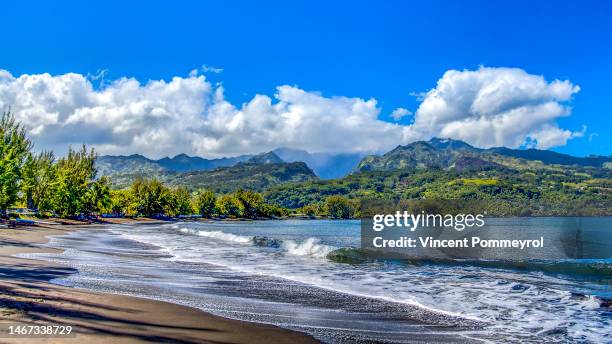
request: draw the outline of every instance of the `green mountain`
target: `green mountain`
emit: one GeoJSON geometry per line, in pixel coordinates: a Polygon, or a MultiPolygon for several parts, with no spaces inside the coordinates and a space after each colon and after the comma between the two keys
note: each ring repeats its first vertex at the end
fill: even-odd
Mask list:
{"type": "Polygon", "coordinates": [[[129,186],[137,177],[155,178],[165,182],[175,178],[182,173],[187,172],[203,170],[212,170],[216,168],[231,166],[252,158],[252,155],[243,155],[235,157],[214,159],[207,159],[180,154],[172,158],[167,157],[157,160],[150,159],[138,154],[126,156],[114,156],[106,155],[98,157],[96,163],[98,171],[98,175],[105,175],[110,176],[114,187],[119,188],[123,188],[129,186]]]}
{"type": "Polygon", "coordinates": [[[405,146],[399,146],[387,153],[381,156],[367,156],[357,165],[357,171],[387,171],[411,168],[441,168],[450,166],[456,159],[470,153],[469,151],[446,149],[439,149],[426,142],[418,141],[405,146]]]}
{"type": "Polygon", "coordinates": [[[585,166],[601,167],[605,164],[612,161],[612,157],[577,157],[545,150],[530,149],[526,150],[520,150],[501,147],[502,148],[480,149],[458,140],[432,138],[429,142],[419,141],[404,146],[400,146],[381,156],[367,156],[356,166],[356,171],[360,172],[369,171],[388,171],[411,168],[423,169],[428,168],[437,168],[444,169],[454,167],[458,162],[461,169],[469,169],[498,168],[502,166],[510,168],[520,168],[535,164],[550,165],[585,166]]]}
{"type": "Polygon", "coordinates": [[[166,157],[156,161],[161,166],[170,171],[183,172],[202,170],[211,170],[220,167],[231,166],[239,162],[248,160],[252,156],[248,155],[244,155],[233,157],[227,157],[215,159],[209,159],[193,156],[189,156],[185,154],[179,154],[172,158],[166,157]]]}
{"type": "Polygon", "coordinates": [[[285,162],[276,154],[272,151],[270,151],[270,152],[258,154],[258,155],[253,156],[247,160],[246,159],[246,163],[253,164],[277,164],[285,162]]]}
{"type": "Polygon", "coordinates": [[[174,173],[158,163],[157,161],[149,159],[141,155],[135,154],[128,156],[101,156],[97,158],[96,163],[97,172],[99,176],[104,175],[111,177],[114,187],[121,188],[125,187],[131,184],[134,179],[138,177],[155,178],[162,180],[166,180],[166,178],[174,173]]]}
{"type": "MultiPolygon", "coordinates": [[[[209,188],[221,193],[232,192],[240,188],[263,192],[267,201],[289,208],[297,208],[311,204],[323,204],[330,195],[341,195],[353,200],[376,199],[451,199],[484,200],[491,208],[488,212],[493,215],[612,215],[612,158],[599,156],[576,157],[544,150],[519,150],[504,148],[479,149],[461,141],[435,138],[427,142],[421,141],[398,147],[380,156],[367,156],[360,161],[346,177],[321,181],[305,162],[283,162],[284,158],[295,159],[299,156],[310,158],[314,155],[297,151],[278,150],[253,156],[209,160],[181,155],[171,159],[151,160],[139,155],[113,157],[105,156],[98,159],[99,173],[110,175],[115,188],[127,187],[137,176],[155,177],[172,186],[184,186],[191,190],[209,188]],[[231,166],[210,166],[227,163],[235,163],[231,166]]],[[[325,169],[330,168],[331,159],[322,164],[325,169]]]]}
{"type": "Polygon", "coordinates": [[[209,188],[219,192],[230,192],[241,188],[260,191],[273,185],[289,182],[299,182],[319,179],[304,162],[285,163],[273,151],[252,156],[243,156],[232,158],[213,159],[209,160],[185,155],[179,155],[172,159],[166,158],[158,160],[152,160],[140,155],[122,156],[102,156],[97,159],[98,174],[110,176],[115,189],[128,187],[137,177],[155,178],[173,186],[184,186],[191,190],[202,188],[209,188]],[[232,166],[214,166],[232,163],[232,166]]]}
{"type": "Polygon", "coordinates": [[[612,157],[599,156],[577,157],[546,150],[530,149],[523,150],[511,149],[503,147],[499,147],[495,148],[492,148],[487,151],[505,156],[530,160],[536,160],[548,164],[568,165],[589,166],[601,167],[608,163],[612,162],[612,157]]]}
{"type": "Polygon", "coordinates": [[[97,158],[96,164],[98,167],[99,173],[112,176],[113,174],[135,172],[149,174],[163,172],[184,172],[200,170],[210,170],[219,167],[231,166],[250,159],[253,155],[244,155],[233,157],[227,157],[215,159],[209,159],[183,154],[179,154],[172,158],[166,157],[158,160],[150,159],[138,154],[126,156],[118,156],[104,155],[97,158]]]}
{"type": "Polygon", "coordinates": [[[171,158],[167,157],[157,160],[147,158],[141,155],[119,156],[106,155],[98,157],[97,163],[100,175],[109,175],[117,184],[124,185],[137,176],[154,176],[160,179],[164,179],[166,174],[172,174],[172,172],[187,172],[205,170],[210,170],[220,167],[232,166],[241,162],[247,162],[250,158],[252,163],[266,163],[266,157],[268,163],[295,162],[305,162],[315,173],[319,177],[323,179],[331,179],[343,177],[350,173],[364,156],[364,154],[352,153],[339,154],[331,153],[311,153],[301,150],[286,148],[279,148],[270,152],[257,155],[242,155],[234,157],[227,157],[216,159],[209,159],[181,154],[171,158]]]}
{"type": "Polygon", "coordinates": [[[239,189],[247,189],[255,191],[262,191],[276,185],[287,183],[293,183],[318,180],[318,178],[310,168],[304,162],[283,163],[285,162],[277,163],[273,162],[267,163],[263,163],[243,162],[230,167],[223,167],[215,169],[211,171],[195,171],[177,174],[168,179],[167,182],[173,186],[184,186],[191,190],[199,188],[208,188],[221,193],[233,192],[239,189]]]}
{"type": "Polygon", "coordinates": [[[119,173],[137,172],[148,173],[153,173],[167,170],[166,168],[160,165],[157,161],[149,159],[139,154],[135,154],[128,156],[101,156],[96,159],[96,166],[100,175],[109,175],[119,173]]]}
{"type": "Polygon", "coordinates": [[[316,203],[322,204],[329,195],[341,195],[353,200],[376,199],[437,199],[482,200],[489,208],[490,215],[612,215],[612,171],[609,167],[609,157],[577,158],[547,151],[531,150],[525,159],[523,153],[508,149],[478,149],[460,141],[434,139],[428,142],[417,142],[404,146],[400,146],[381,156],[368,156],[361,161],[353,173],[342,179],[310,181],[300,183],[277,185],[267,190],[265,196],[267,200],[289,208],[297,208],[316,203]],[[557,164],[560,160],[571,165],[557,164]]]}

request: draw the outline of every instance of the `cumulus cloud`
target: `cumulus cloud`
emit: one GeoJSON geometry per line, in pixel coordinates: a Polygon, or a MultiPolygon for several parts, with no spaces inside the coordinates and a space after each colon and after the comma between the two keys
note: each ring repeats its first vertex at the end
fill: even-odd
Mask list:
{"type": "Polygon", "coordinates": [[[419,138],[431,136],[439,136],[460,139],[480,147],[503,146],[518,147],[528,141],[533,142],[539,148],[547,148],[564,145],[569,139],[582,136],[580,132],[573,132],[561,128],[556,124],[557,119],[570,115],[571,109],[566,103],[581,89],[567,80],[547,82],[542,76],[532,75],[519,68],[488,68],[482,67],[474,71],[447,71],[438,82],[436,88],[427,92],[415,115],[415,119],[407,134],[409,138],[419,138]]]}
{"type": "MultiPolygon", "coordinates": [[[[37,147],[63,151],[67,145],[91,144],[102,154],[123,154],[140,153],[153,157],[185,153],[211,157],[261,152],[279,147],[301,148],[314,152],[371,152],[382,151],[419,139],[428,139],[434,136],[457,138],[479,146],[503,145],[517,147],[528,141],[539,147],[553,147],[585,133],[560,128],[555,120],[571,113],[566,103],[580,89],[567,81],[547,82],[543,77],[531,75],[519,69],[495,68],[481,68],[475,71],[448,71],[438,82],[436,88],[426,93],[411,125],[405,125],[379,120],[381,110],[375,99],[324,96],[319,93],[306,91],[294,86],[280,85],[273,96],[258,94],[242,105],[231,104],[224,96],[223,86],[213,84],[196,71],[185,77],[175,77],[168,81],[154,80],[144,83],[132,78],[122,78],[94,88],[90,77],[74,73],[60,75],[38,74],[14,76],[8,71],[0,70],[0,109],[10,107],[28,129],[37,147]]],[[[398,119],[411,113],[403,108],[397,108],[391,116],[398,119]]]]}
{"type": "Polygon", "coordinates": [[[174,77],[171,81],[155,80],[143,84],[133,78],[123,78],[108,84],[103,89],[96,89],[85,76],[73,73],[55,76],[44,74],[14,76],[6,71],[0,71],[0,108],[11,106],[18,119],[26,125],[37,147],[62,151],[67,145],[92,144],[103,154],[141,153],[154,157],[184,153],[213,157],[218,156],[260,152],[282,146],[307,149],[313,151],[369,151],[402,143],[402,131],[397,125],[378,120],[379,110],[375,99],[336,97],[330,98],[292,86],[279,86],[273,98],[266,95],[257,95],[241,106],[236,106],[225,99],[222,86],[214,86],[202,75],[192,74],[188,77],[174,77]]]}

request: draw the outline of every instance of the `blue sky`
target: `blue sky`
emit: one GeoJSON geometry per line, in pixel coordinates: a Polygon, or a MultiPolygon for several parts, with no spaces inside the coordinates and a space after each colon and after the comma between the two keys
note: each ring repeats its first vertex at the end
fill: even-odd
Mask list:
{"type": "MultiPolygon", "coordinates": [[[[556,120],[559,127],[576,133],[587,127],[582,136],[568,140],[566,145],[552,148],[557,151],[576,155],[597,154],[612,155],[609,119],[611,111],[612,88],[609,84],[612,77],[612,5],[605,1],[556,2],[446,1],[302,1],[212,2],[106,1],[95,4],[83,2],[43,2],[9,1],[4,3],[0,18],[2,22],[0,67],[14,75],[48,73],[56,75],[72,72],[84,75],[107,69],[106,80],[112,80],[127,76],[145,82],[149,80],[169,80],[175,76],[187,77],[191,70],[203,65],[224,69],[221,73],[204,73],[213,86],[218,82],[222,83],[226,100],[237,106],[250,100],[257,94],[275,95],[278,85],[291,85],[307,91],[316,91],[327,97],[340,96],[377,100],[381,120],[396,123],[389,115],[399,106],[415,113],[421,102],[411,94],[431,90],[447,70],[476,70],[482,65],[489,67],[515,67],[548,80],[567,80],[581,88],[567,103],[572,115],[556,120]]],[[[406,116],[399,123],[410,123],[412,116],[406,116]]]]}

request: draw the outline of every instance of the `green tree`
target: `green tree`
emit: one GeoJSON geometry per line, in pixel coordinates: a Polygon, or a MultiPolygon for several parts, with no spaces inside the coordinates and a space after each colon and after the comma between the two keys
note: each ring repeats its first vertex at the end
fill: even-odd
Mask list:
{"type": "Polygon", "coordinates": [[[94,181],[96,174],[95,164],[96,154],[92,148],[89,152],[83,144],[81,150],[77,151],[70,148],[66,157],[59,159],[57,163],[57,188],[55,193],[54,202],[56,212],[62,216],[68,216],[78,214],[82,212],[90,210],[91,201],[90,186],[94,181]]]}
{"type": "Polygon", "coordinates": [[[223,215],[237,217],[241,217],[243,213],[243,204],[234,195],[229,194],[223,195],[217,199],[217,203],[216,206],[222,216],[223,215]]]}
{"type": "Polygon", "coordinates": [[[91,183],[84,197],[83,211],[88,213],[105,211],[105,210],[111,208],[112,202],[110,191],[110,178],[107,176],[103,176],[95,181],[91,183]]]}
{"type": "Polygon", "coordinates": [[[137,178],[131,186],[131,191],[134,202],[133,206],[136,213],[146,216],[154,216],[163,215],[170,205],[172,201],[172,191],[157,179],[150,180],[141,178],[137,178]]]}
{"type": "Polygon", "coordinates": [[[167,207],[167,214],[173,216],[184,215],[188,215],[193,214],[193,208],[191,202],[191,196],[187,188],[183,187],[176,187],[171,193],[170,201],[167,207]]]}
{"type": "Polygon", "coordinates": [[[32,146],[31,141],[27,138],[25,130],[21,123],[17,122],[12,114],[8,111],[3,113],[0,119],[0,210],[3,210],[12,205],[17,199],[21,185],[23,168],[32,146]]]}
{"type": "Polygon", "coordinates": [[[353,217],[355,211],[354,207],[348,199],[344,197],[335,195],[336,196],[330,196],[326,198],[326,205],[329,216],[333,219],[348,219],[353,217]]]}
{"type": "Polygon", "coordinates": [[[282,217],[287,216],[289,215],[289,211],[285,208],[279,206],[275,204],[271,204],[263,203],[260,212],[262,216],[269,217],[282,217]]]}
{"type": "Polygon", "coordinates": [[[205,217],[211,217],[215,210],[216,201],[216,197],[214,191],[210,190],[200,189],[195,194],[194,201],[194,205],[198,213],[205,217]]]}
{"type": "Polygon", "coordinates": [[[300,211],[304,214],[311,217],[324,215],[325,211],[318,203],[314,203],[316,204],[309,204],[302,207],[300,211]]]}
{"type": "Polygon", "coordinates": [[[110,212],[118,214],[134,215],[135,212],[133,206],[134,201],[130,190],[111,190],[110,193],[111,197],[111,201],[110,208],[105,210],[106,212],[110,212]]]}
{"type": "Polygon", "coordinates": [[[242,216],[246,218],[256,218],[262,215],[263,198],[261,194],[248,190],[244,190],[240,189],[235,193],[235,197],[242,205],[242,216]]]}
{"type": "Polygon", "coordinates": [[[57,174],[54,155],[52,151],[46,151],[36,155],[30,154],[25,165],[23,175],[23,185],[22,189],[25,194],[27,206],[32,209],[37,209],[41,212],[44,212],[53,210],[53,201],[57,186],[57,174]]]}

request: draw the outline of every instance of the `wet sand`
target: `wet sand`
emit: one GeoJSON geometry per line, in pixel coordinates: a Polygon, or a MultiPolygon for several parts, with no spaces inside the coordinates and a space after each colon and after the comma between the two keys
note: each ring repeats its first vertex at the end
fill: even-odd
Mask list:
{"type": "Polygon", "coordinates": [[[16,253],[55,252],[51,249],[41,248],[37,244],[46,242],[49,235],[58,235],[77,228],[78,223],[61,225],[57,224],[11,229],[0,227],[0,328],[5,329],[9,324],[34,325],[60,324],[72,326],[76,335],[70,338],[62,337],[33,338],[0,336],[0,343],[150,343],[154,342],[175,343],[294,343],[317,343],[310,336],[276,327],[233,320],[216,316],[191,308],[164,302],[126,296],[98,293],[50,284],[49,280],[77,272],[71,268],[47,262],[13,257],[16,253]]]}

